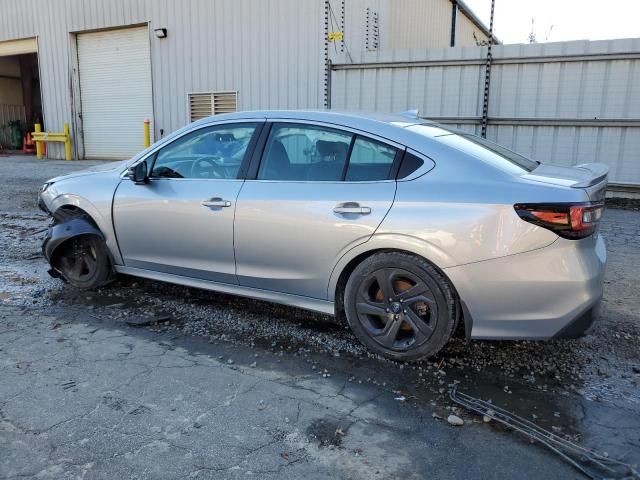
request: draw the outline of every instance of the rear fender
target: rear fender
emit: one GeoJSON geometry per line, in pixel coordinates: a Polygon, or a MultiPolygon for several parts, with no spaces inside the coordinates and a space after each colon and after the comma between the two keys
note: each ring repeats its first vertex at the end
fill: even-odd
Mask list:
{"type": "Polygon", "coordinates": [[[438,268],[442,269],[456,264],[454,260],[441,249],[435,245],[416,237],[400,234],[374,234],[367,242],[359,244],[343,254],[334,267],[331,274],[327,290],[327,299],[331,301],[336,301],[336,288],[342,272],[352,260],[363,254],[380,250],[399,250],[419,256],[432,263],[438,268]]]}
{"type": "Polygon", "coordinates": [[[42,245],[42,251],[44,256],[53,268],[49,273],[53,276],[60,277],[59,273],[56,269],[57,257],[60,247],[68,241],[74,238],[85,235],[91,235],[99,238],[104,242],[104,236],[91,220],[85,217],[75,217],[61,223],[51,226],[48,230],[42,245]]]}

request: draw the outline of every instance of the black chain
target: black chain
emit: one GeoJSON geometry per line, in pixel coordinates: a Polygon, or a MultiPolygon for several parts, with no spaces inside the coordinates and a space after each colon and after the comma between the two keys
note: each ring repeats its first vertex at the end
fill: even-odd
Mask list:
{"type": "Polygon", "coordinates": [[[487,127],[488,123],[489,98],[491,74],[492,58],[493,30],[495,0],[492,0],[491,5],[490,23],[489,34],[489,39],[487,49],[487,55],[485,73],[485,78],[483,102],[482,122],[481,129],[481,137],[486,138],[487,127]]]}

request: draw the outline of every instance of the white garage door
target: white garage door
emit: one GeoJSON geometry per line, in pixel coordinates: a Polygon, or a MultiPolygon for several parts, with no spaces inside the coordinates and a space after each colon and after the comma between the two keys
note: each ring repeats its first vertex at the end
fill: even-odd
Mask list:
{"type": "Polygon", "coordinates": [[[147,27],[139,27],[110,31],[81,34],[77,36],[82,122],[85,158],[129,158],[144,148],[143,123],[145,118],[153,118],[149,39],[147,27]]]}

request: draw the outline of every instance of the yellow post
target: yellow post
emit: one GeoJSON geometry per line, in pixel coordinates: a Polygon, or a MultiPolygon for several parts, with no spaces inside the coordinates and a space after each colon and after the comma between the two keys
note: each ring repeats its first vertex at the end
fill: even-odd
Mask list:
{"type": "MultiPolygon", "coordinates": [[[[38,141],[36,141],[36,149],[37,159],[40,160],[42,159],[42,142],[38,141]]],[[[41,124],[37,123],[33,126],[35,127],[35,132],[40,134],[41,130],[41,124]]]]}
{"type": "Polygon", "coordinates": [[[71,160],[71,135],[69,135],[69,124],[65,122],[62,132],[65,136],[64,143],[64,159],[67,160],[71,160]]]}
{"type": "Polygon", "coordinates": [[[144,118],[144,148],[148,148],[151,144],[150,139],[150,121],[148,118],[144,118]]]}
{"type": "Polygon", "coordinates": [[[64,146],[65,148],[65,159],[69,161],[70,160],[72,160],[72,154],[70,137],[70,133],[69,124],[65,122],[63,126],[63,132],[65,136],[64,146]]]}

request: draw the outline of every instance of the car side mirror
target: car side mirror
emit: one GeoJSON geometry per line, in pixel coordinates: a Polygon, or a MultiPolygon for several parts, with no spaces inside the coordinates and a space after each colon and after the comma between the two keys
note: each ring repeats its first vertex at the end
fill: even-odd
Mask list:
{"type": "Polygon", "coordinates": [[[149,180],[148,175],[147,169],[147,165],[146,160],[128,168],[127,175],[135,184],[147,184],[149,180]]]}

